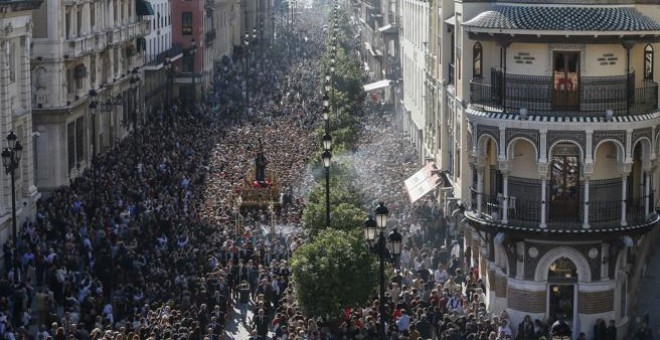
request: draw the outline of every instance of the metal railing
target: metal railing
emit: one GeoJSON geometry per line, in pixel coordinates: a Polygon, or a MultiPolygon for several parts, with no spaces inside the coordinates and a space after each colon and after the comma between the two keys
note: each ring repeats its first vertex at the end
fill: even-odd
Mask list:
{"type": "MultiPolygon", "coordinates": [[[[531,228],[538,228],[541,222],[542,204],[541,200],[531,200],[512,197],[505,198],[501,195],[489,195],[483,194],[481,198],[481,219],[495,223],[503,223],[505,202],[507,199],[507,225],[531,228]]],[[[578,229],[583,227],[584,219],[584,202],[576,199],[569,208],[565,205],[547,200],[546,205],[546,223],[549,228],[578,229]]],[[[611,201],[590,201],[588,205],[589,216],[588,221],[589,225],[594,228],[615,228],[621,225],[622,200],[613,200],[611,201]]],[[[648,217],[646,213],[647,201],[650,214],[654,208],[651,197],[640,197],[626,200],[626,222],[628,226],[644,224],[648,217]]],[[[473,191],[471,209],[474,214],[478,211],[478,193],[473,191]]]]}
{"type": "Polygon", "coordinates": [[[634,88],[634,75],[613,77],[583,77],[580,84],[575,91],[554,90],[551,76],[538,76],[506,75],[506,80],[502,81],[501,73],[495,72],[495,78],[490,84],[483,79],[470,81],[470,105],[480,109],[492,111],[504,111],[517,114],[521,108],[526,108],[528,113],[534,115],[549,115],[594,116],[603,116],[606,110],[612,110],[614,116],[636,115],[647,114],[658,109],[658,84],[650,81],[644,82],[641,87],[634,88]]]}

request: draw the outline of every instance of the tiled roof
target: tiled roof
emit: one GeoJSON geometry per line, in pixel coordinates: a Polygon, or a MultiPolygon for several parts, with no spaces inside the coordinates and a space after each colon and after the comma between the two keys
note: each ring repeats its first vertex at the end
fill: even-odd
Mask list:
{"type": "Polygon", "coordinates": [[[593,6],[581,7],[535,6],[529,6],[494,4],[492,10],[487,11],[464,23],[463,26],[487,29],[525,30],[610,31],[645,31],[660,30],[660,24],[632,7],[597,7],[593,6]]]}

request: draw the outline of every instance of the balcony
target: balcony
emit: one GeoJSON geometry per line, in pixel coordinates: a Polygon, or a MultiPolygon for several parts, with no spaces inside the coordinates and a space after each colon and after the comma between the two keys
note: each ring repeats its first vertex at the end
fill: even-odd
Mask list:
{"type": "Polygon", "coordinates": [[[69,56],[69,58],[76,58],[83,55],[91,52],[95,50],[97,46],[96,40],[94,35],[90,34],[85,36],[71,39],[67,39],[67,46],[65,54],[69,56]]]}
{"type": "Polygon", "coordinates": [[[586,205],[588,210],[588,228],[584,228],[585,218],[584,214],[585,208],[584,202],[577,198],[573,200],[548,200],[547,202],[510,197],[505,200],[502,195],[481,195],[481,208],[479,203],[478,193],[472,192],[472,204],[465,213],[466,218],[478,225],[521,231],[528,231],[558,234],[596,232],[600,233],[609,232],[639,230],[653,225],[658,222],[660,218],[657,214],[653,214],[653,197],[642,197],[623,201],[619,200],[605,201],[591,201],[586,205]],[[625,225],[621,225],[622,213],[625,209],[625,225]],[[508,211],[505,217],[504,211],[505,206],[508,211]],[[541,215],[545,209],[545,216],[541,215]]]}
{"type": "Polygon", "coordinates": [[[526,108],[529,115],[542,115],[584,117],[603,116],[606,110],[612,110],[614,116],[641,115],[656,111],[658,106],[658,84],[650,81],[645,82],[639,87],[634,87],[634,73],[629,76],[581,77],[579,86],[562,87],[558,90],[554,88],[552,76],[534,76],[507,74],[505,81],[501,72],[492,71],[490,83],[482,79],[470,81],[470,105],[474,108],[488,111],[518,113],[521,108],[526,108]]]}

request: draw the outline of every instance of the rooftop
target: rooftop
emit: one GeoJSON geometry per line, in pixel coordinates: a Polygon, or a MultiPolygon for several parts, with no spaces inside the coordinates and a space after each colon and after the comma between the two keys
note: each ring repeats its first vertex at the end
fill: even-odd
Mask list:
{"type": "Polygon", "coordinates": [[[633,7],[610,7],[588,6],[545,6],[509,4],[493,4],[492,9],[484,12],[462,24],[469,29],[469,27],[487,29],[518,30],[549,31],[600,31],[604,32],[611,31],[621,32],[626,31],[660,31],[660,23],[646,16],[633,7]]]}

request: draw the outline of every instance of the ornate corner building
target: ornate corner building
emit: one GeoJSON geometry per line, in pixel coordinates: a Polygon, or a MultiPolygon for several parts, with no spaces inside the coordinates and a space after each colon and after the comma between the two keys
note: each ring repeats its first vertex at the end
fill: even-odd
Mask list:
{"type": "Polygon", "coordinates": [[[126,0],[97,1],[92,0],[47,1],[34,12],[33,45],[31,60],[33,124],[34,130],[40,134],[35,143],[36,163],[36,183],[41,191],[50,191],[67,184],[73,178],[79,176],[97,154],[113,146],[141,123],[144,117],[142,82],[144,78],[142,69],[146,44],[144,36],[150,34],[150,24],[146,17],[154,14],[152,6],[145,0],[130,1],[126,0]]]}
{"type": "Polygon", "coordinates": [[[516,327],[525,315],[552,323],[560,314],[566,315],[576,335],[584,331],[590,338],[596,319],[615,320],[622,340],[632,318],[630,313],[649,249],[657,235],[656,193],[660,183],[657,159],[660,146],[660,111],[658,107],[658,83],[654,72],[659,64],[656,52],[660,53],[660,2],[625,0],[468,1],[436,0],[431,5],[431,49],[429,53],[435,65],[425,90],[434,122],[432,137],[437,139],[435,159],[450,175],[454,198],[445,197],[450,212],[459,200],[463,203],[466,253],[469,265],[478,267],[489,288],[489,309],[495,313],[506,309],[516,327]]]}

